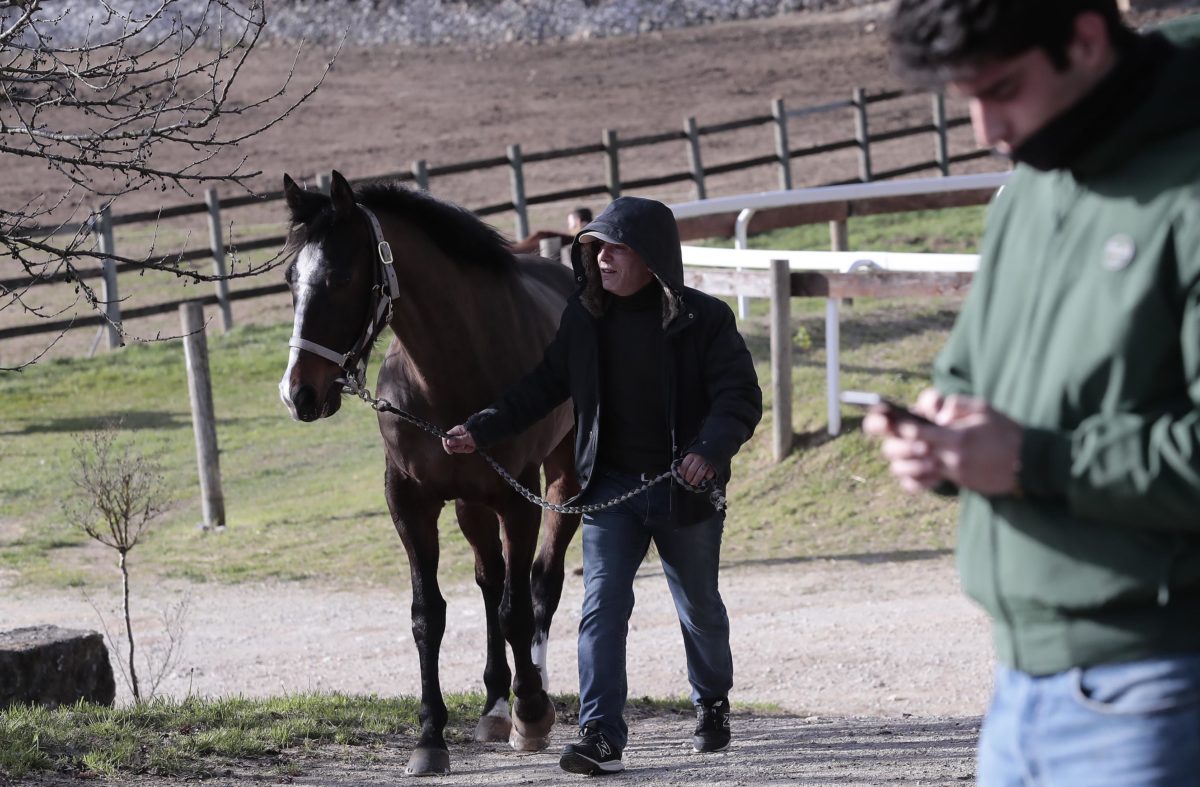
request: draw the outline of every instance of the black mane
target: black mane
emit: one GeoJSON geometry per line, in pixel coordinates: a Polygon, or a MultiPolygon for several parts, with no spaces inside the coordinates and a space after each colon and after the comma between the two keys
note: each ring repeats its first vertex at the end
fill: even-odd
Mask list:
{"type": "Polygon", "coordinates": [[[444,254],[461,263],[478,265],[507,271],[515,266],[515,259],[507,243],[495,229],[487,225],[471,212],[461,207],[438,199],[424,192],[389,183],[380,183],[355,188],[360,203],[373,210],[388,211],[410,222],[425,232],[444,254]]]}

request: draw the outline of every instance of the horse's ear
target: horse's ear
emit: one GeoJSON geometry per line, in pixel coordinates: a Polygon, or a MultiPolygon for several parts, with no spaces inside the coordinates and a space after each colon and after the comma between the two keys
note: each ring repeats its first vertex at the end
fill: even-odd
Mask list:
{"type": "Polygon", "coordinates": [[[289,175],[284,173],[284,194],[293,224],[307,224],[316,216],[325,200],[324,195],[307,191],[300,187],[289,175]]]}
{"type": "Polygon", "coordinates": [[[332,200],[335,215],[344,216],[350,215],[356,208],[356,199],[352,188],[346,179],[336,169],[332,173],[332,179],[330,195],[332,200]]]}

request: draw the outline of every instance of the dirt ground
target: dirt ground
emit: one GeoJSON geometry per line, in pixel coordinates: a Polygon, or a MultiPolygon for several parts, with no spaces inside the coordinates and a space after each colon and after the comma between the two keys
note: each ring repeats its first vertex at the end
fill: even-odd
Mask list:
{"type": "MultiPolygon", "coordinates": [[[[735,746],[718,757],[698,757],[689,750],[691,717],[666,715],[635,720],[627,760],[631,778],[651,785],[692,783],[954,784],[971,777],[974,738],[990,687],[990,648],[985,619],[959,592],[950,555],[915,553],[729,566],[722,574],[722,591],[731,617],[736,683],[733,694],[735,746]]],[[[268,695],[313,690],[391,695],[419,693],[419,674],[408,622],[409,589],[353,590],[297,584],[177,587],[134,601],[142,631],[156,630],[155,609],[173,598],[190,597],[182,659],[158,689],[164,695],[268,695]]],[[[637,603],[628,639],[630,696],[683,696],[688,691],[679,626],[660,569],[648,560],[636,580],[637,603]]],[[[453,744],[451,784],[562,783],[553,753],[574,734],[571,720],[561,720],[549,753],[525,756],[488,744],[453,744]]],[[[480,690],[485,626],[477,590],[468,585],[447,588],[448,624],[440,661],[443,687],[446,691],[480,690]]],[[[380,750],[323,747],[313,754],[288,753],[299,769],[298,784],[384,784],[400,777],[409,752],[403,742],[380,750]]],[[[48,622],[67,627],[97,628],[96,613],[77,591],[49,592],[10,587],[0,594],[0,620],[13,627],[48,622]]],[[[570,574],[552,634],[549,667],[552,691],[576,692],[575,637],[581,603],[581,580],[570,574]]],[[[276,762],[233,763],[226,785],[262,781],[276,762]]]]}

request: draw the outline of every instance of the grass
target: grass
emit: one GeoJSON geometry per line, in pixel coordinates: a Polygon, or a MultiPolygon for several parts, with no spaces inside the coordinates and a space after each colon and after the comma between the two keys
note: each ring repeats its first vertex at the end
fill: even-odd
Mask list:
{"type": "MultiPolygon", "coordinates": [[[[244,698],[161,700],[119,708],[82,703],[52,710],[40,707],[12,706],[0,712],[0,775],[17,779],[39,770],[53,770],[85,777],[145,774],[202,778],[217,771],[225,761],[277,757],[276,772],[285,777],[298,766],[284,755],[286,750],[309,749],[329,744],[370,748],[388,744],[413,745],[419,727],[417,699],[405,697],[391,698],[337,694],[303,694],[267,699],[244,698]]],[[[452,746],[469,741],[485,700],[481,693],[444,695],[449,715],[445,739],[452,746]]],[[[689,699],[630,699],[629,717],[693,712],[689,699]]],[[[554,696],[560,721],[571,722],[579,716],[577,695],[554,696]]]]}
{"type": "MultiPolygon", "coordinates": [[[[228,526],[224,532],[202,532],[194,448],[181,344],[177,341],[136,345],[96,357],[41,362],[23,372],[0,376],[0,437],[0,576],[47,587],[84,586],[111,581],[112,556],[62,524],[59,501],[71,491],[71,452],[77,435],[119,418],[126,440],[163,467],[173,506],[131,556],[135,582],[163,578],[202,582],[331,580],[372,585],[406,582],[406,560],[387,513],[382,492],[383,453],[372,410],[350,400],[334,418],[311,424],[292,422],[277,398],[276,383],[286,363],[291,325],[242,326],[208,338],[228,526]]],[[[735,459],[724,555],[728,563],[806,559],[837,555],[879,555],[949,549],[953,543],[954,504],[928,496],[906,497],[889,481],[875,446],[862,436],[851,413],[839,437],[826,436],[823,300],[794,300],[795,361],[793,412],[797,449],[786,461],[774,465],[769,454],[770,396],[760,431],[735,459]]],[[[958,303],[947,299],[861,300],[841,310],[842,387],[870,389],[908,401],[927,383],[927,370],[956,316],[958,303]]],[[[979,209],[956,210],[851,220],[851,246],[884,250],[923,248],[966,250],[981,221],[979,209]]],[[[446,507],[442,517],[441,577],[448,582],[471,580],[472,555],[446,507]]],[[[742,325],[765,391],[769,377],[765,303],[742,325]]],[[[755,237],[759,247],[822,247],[825,227],[806,227],[755,237]]],[[[578,543],[568,563],[579,564],[578,543]]]]}

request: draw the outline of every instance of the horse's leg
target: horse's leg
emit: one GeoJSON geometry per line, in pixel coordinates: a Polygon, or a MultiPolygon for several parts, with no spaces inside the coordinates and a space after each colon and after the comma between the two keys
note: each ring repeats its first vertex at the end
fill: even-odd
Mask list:
{"type": "MultiPolygon", "coordinates": [[[[501,627],[512,650],[515,670],[513,685],[514,700],[512,746],[520,750],[535,751],[546,747],[555,716],[554,707],[543,687],[540,673],[534,664],[531,652],[534,626],[530,578],[540,519],[540,510],[532,506],[517,493],[512,491],[506,495],[501,517],[506,568],[504,595],[500,610],[501,627]]],[[[536,493],[540,488],[540,470],[535,465],[519,477],[519,482],[536,493]]]]}
{"type": "Polygon", "coordinates": [[[483,713],[476,728],[475,737],[477,741],[505,741],[509,739],[512,726],[508,702],[512,677],[506,657],[505,640],[500,628],[499,611],[504,594],[505,566],[499,532],[499,522],[495,512],[484,506],[459,500],[455,506],[460,528],[474,552],[476,581],[482,592],[487,626],[487,658],[484,673],[484,680],[487,696],[483,713]]]}
{"type": "Polygon", "coordinates": [[[409,560],[412,588],[412,630],[418,653],[421,674],[420,735],[405,770],[410,775],[448,774],[450,769],[448,750],[443,735],[448,716],[440,687],[439,670],[439,654],[446,621],[446,603],[437,583],[439,553],[437,521],[443,502],[425,495],[389,461],[385,473],[385,493],[394,525],[401,538],[409,560]]]}
{"type": "MultiPolygon", "coordinates": [[[[531,582],[534,618],[534,631],[532,645],[532,658],[542,677],[544,690],[550,691],[547,669],[547,655],[549,634],[552,620],[560,601],[564,579],[565,553],[580,523],[580,515],[547,511],[544,518],[544,534],[541,548],[532,568],[531,582]]],[[[579,489],[574,460],[574,432],[572,429],[549,455],[543,465],[547,482],[546,498],[552,502],[561,503],[577,494],[579,489]]]]}

